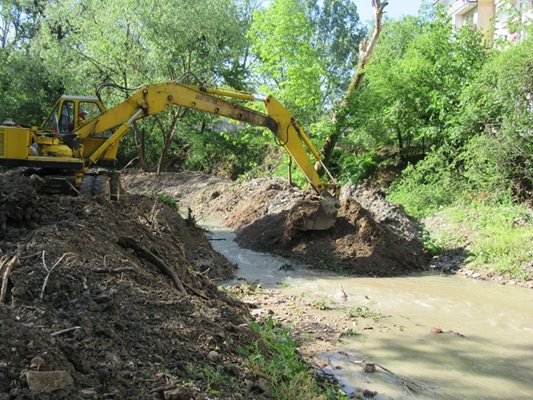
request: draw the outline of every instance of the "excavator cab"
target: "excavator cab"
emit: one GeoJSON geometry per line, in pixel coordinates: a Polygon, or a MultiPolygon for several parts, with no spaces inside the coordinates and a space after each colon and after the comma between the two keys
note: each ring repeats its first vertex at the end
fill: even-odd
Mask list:
{"type": "Polygon", "coordinates": [[[106,110],[104,106],[98,98],[93,96],[75,96],[63,95],[57,102],[53,110],[40,128],[42,132],[53,136],[57,136],[70,134],[82,126],[87,121],[98,116],[106,110]]]}
{"type": "MultiPolygon", "coordinates": [[[[39,132],[42,136],[57,138],[65,145],[76,152],[80,153],[81,158],[85,158],[87,154],[93,154],[113,133],[115,129],[110,129],[100,132],[95,132],[83,138],[80,143],[78,139],[77,131],[92,120],[97,118],[106,111],[104,104],[95,96],[81,96],[63,95],[57,102],[54,108],[42,125],[39,132]]],[[[117,142],[109,146],[99,162],[100,166],[114,166],[118,150],[119,143],[117,142]]],[[[46,139],[41,138],[36,141],[46,141],[46,139]]]]}

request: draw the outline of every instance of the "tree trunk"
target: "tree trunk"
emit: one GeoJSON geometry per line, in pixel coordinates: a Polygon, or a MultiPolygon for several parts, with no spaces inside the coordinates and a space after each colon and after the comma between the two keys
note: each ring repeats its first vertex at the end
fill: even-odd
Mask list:
{"type": "Polygon", "coordinates": [[[138,156],[139,166],[142,171],[145,171],[145,140],[144,129],[142,129],[138,130],[135,121],[133,124],[134,140],[137,150],[138,156]]]}
{"type": "MultiPolygon", "coordinates": [[[[321,150],[322,156],[322,161],[326,164],[330,162],[335,147],[340,138],[343,136],[345,119],[348,113],[348,102],[349,96],[359,88],[362,82],[365,72],[365,68],[369,61],[374,48],[381,33],[382,29],[382,19],[384,8],[389,4],[380,0],[372,0],[372,4],[375,14],[375,28],[370,40],[367,45],[367,38],[363,39],[359,45],[359,60],[349,85],[342,100],[339,105],[336,112],[333,113],[332,120],[334,128],[333,132],[326,140],[321,150]]],[[[317,162],[314,167],[321,176],[324,172],[322,166],[317,162]]]]}
{"type": "Polygon", "coordinates": [[[399,157],[402,164],[405,162],[404,156],[403,145],[403,139],[401,130],[398,124],[396,127],[397,138],[399,150],[399,157]]]}
{"type": "Polygon", "coordinates": [[[157,167],[157,174],[161,173],[166,163],[168,152],[176,131],[176,126],[179,116],[178,110],[173,110],[172,113],[173,113],[171,123],[169,128],[165,129],[160,119],[154,116],[163,134],[163,146],[160,158],[159,159],[157,167]]]}

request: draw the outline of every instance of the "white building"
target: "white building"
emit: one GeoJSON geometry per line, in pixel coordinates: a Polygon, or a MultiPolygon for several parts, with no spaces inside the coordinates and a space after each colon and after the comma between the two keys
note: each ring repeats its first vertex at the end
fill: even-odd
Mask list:
{"type": "Polygon", "coordinates": [[[470,25],[481,30],[487,38],[502,39],[514,41],[518,40],[525,33],[521,31],[514,32],[509,28],[518,22],[525,23],[533,21],[533,0],[527,0],[504,1],[500,0],[436,0],[434,4],[443,4],[448,8],[448,12],[452,19],[452,23],[458,28],[466,25],[470,25]]]}

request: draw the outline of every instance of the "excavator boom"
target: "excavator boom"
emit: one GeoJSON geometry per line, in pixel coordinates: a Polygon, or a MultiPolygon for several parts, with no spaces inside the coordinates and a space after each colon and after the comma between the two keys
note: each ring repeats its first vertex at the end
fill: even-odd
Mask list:
{"type": "Polygon", "coordinates": [[[275,134],[307,178],[310,184],[320,193],[331,188],[335,197],[338,193],[338,186],[329,174],[331,183],[322,181],[309,158],[306,148],[317,162],[321,162],[319,154],[292,114],[278,101],[272,96],[262,96],[225,89],[185,85],[174,82],[168,82],[160,84],[148,85],[141,88],[132,95],[128,99],[95,118],[74,132],[83,143],[84,138],[118,127],[117,132],[91,154],[85,154],[85,158],[92,163],[96,163],[101,155],[105,153],[106,149],[114,145],[126,133],[134,121],[160,112],[174,105],[218,115],[250,124],[267,128],[275,134]],[[227,100],[221,97],[226,97],[251,101],[263,101],[266,109],[265,114],[227,100]]]}

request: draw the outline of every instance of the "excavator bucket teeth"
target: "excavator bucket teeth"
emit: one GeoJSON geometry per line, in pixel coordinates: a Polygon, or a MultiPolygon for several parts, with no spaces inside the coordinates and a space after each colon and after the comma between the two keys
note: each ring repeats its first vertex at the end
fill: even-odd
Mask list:
{"type": "Polygon", "coordinates": [[[318,209],[312,214],[305,217],[301,225],[301,230],[325,230],[331,228],[335,224],[337,217],[339,206],[340,208],[339,200],[326,192],[320,196],[318,209]]]}

